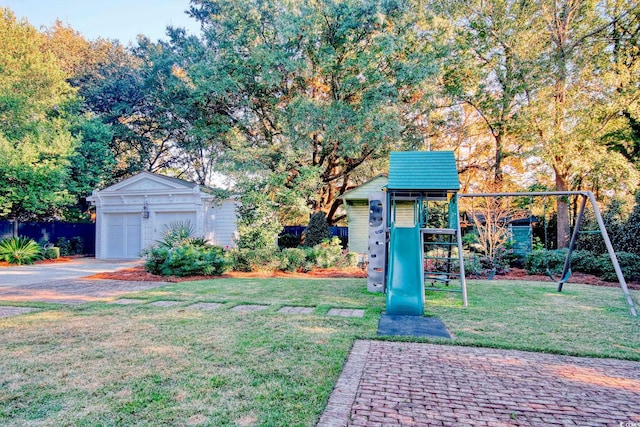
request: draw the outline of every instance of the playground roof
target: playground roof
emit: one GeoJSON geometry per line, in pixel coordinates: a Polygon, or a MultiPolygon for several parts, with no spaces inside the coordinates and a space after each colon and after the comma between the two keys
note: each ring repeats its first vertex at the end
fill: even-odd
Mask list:
{"type": "Polygon", "coordinates": [[[405,152],[390,152],[389,178],[387,188],[391,190],[448,190],[459,191],[460,187],[455,157],[453,151],[409,151],[405,152]]]}

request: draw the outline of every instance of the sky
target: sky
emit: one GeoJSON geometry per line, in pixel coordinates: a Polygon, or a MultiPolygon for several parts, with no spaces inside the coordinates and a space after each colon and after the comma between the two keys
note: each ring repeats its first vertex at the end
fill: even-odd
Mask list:
{"type": "Polygon", "coordinates": [[[0,5],[13,11],[17,18],[26,18],[30,24],[39,29],[42,25],[49,27],[58,19],[83,35],[86,39],[93,40],[99,37],[110,39],[117,39],[123,44],[135,43],[138,34],[142,34],[148,37],[153,41],[160,39],[166,39],[165,29],[169,25],[186,28],[190,34],[199,34],[199,23],[183,12],[189,8],[189,0],[0,0],[0,5]]]}

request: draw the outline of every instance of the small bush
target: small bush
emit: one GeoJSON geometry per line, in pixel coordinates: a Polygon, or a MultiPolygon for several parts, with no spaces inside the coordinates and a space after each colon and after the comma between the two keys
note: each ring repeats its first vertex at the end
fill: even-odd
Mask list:
{"type": "Polygon", "coordinates": [[[525,269],[528,274],[546,274],[548,270],[555,274],[560,274],[562,271],[567,252],[567,249],[561,250],[537,250],[527,255],[525,263],[525,269]]]}
{"type": "Polygon", "coordinates": [[[25,264],[32,264],[37,260],[42,259],[43,256],[41,248],[34,240],[26,237],[13,237],[0,241],[0,259],[12,264],[22,265],[25,264]]]}
{"type": "Polygon", "coordinates": [[[598,276],[601,274],[601,269],[597,261],[598,255],[590,251],[586,250],[577,250],[572,252],[571,261],[571,271],[582,272],[588,274],[592,274],[598,276]]]}
{"type": "Polygon", "coordinates": [[[294,272],[295,271],[310,271],[311,265],[307,260],[307,253],[304,249],[298,248],[286,248],[282,250],[280,260],[280,269],[284,271],[294,272]]]}
{"type": "Polygon", "coordinates": [[[84,243],[82,237],[72,237],[71,239],[67,239],[63,237],[61,237],[56,240],[55,246],[60,248],[60,256],[69,256],[80,255],[84,254],[84,243]]]}
{"type": "Polygon", "coordinates": [[[321,244],[315,245],[309,253],[312,261],[315,265],[321,268],[327,268],[336,266],[342,257],[342,246],[339,238],[333,237],[332,239],[323,241],[321,244]]]}
{"type": "Polygon", "coordinates": [[[53,246],[45,246],[42,250],[44,259],[56,259],[60,258],[60,248],[53,246]]]}
{"type": "Polygon", "coordinates": [[[358,265],[359,261],[359,257],[357,253],[353,252],[348,252],[344,257],[345,263],[347,267],[355,267],[358,265]]]}
{"type": "Polygon", "coordinates": [[[230,256],[232,264],[234,270],[238,271],[247,272],[256,271],[269,272],[278,270],[281,264],[280,253],[277,249],[255,249],[238,248],[230,251],[230,256]]]}
{"type": "Polygon", "coordinates": [[[145,269],[151,273],[166,276],[178,276],[183,277],[188,276],[207,275],[220,275],[227,271],[230,264],[223,249],[217,246],[203,246],[195,244],[185,243],[172,248],[164,246],[154,247],[143,252],[147,259],[145,265],[145,269]]]}

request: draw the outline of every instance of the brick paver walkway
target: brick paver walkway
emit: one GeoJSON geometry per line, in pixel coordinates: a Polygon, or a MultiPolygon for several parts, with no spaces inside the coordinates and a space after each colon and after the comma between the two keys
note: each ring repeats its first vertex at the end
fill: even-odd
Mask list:
{"type": "Polygon", "coordinates": [[[516,351],[414,343],[367,341],[357,341],[318,426],[527,426],[577,426],[640,427],[640,363],[609,359],[582,358],[516,351]]]}

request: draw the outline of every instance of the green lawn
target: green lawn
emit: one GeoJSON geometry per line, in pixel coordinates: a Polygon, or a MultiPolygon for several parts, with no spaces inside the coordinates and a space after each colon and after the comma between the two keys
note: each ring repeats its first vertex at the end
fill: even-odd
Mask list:
{"type": "MultiPolygon", "coordinates": [[[[126,296],[150,301],[176,300],[182,303],[168,308],[140,305],[119,305],[96,303],[74,306],[51,305],[43,311],[0,320],[0,425],[272,425],[314,425],[320,415],[355,339],[375,337],[379,315],[384,309],[384,296],[366,292],[366,280],[335,279],[315,280],[285,279],[226,279],[202,282],[185,282],[126,296]],[[366,309],[365,318],[343,318],[326,316],[331,307],[366,309]],[[276,311],[284,305],[316,307],[311,315],[280,314],[276,311]],[[266,310],[243,314],[229,309],[244,303],[269,305],[266,310]],[[223,307],[214,311],[195,310],[187,306],[198,301],[224,303],[223,307]]],[[[561,295],[554,291],[555,285],[492,281],[469,283],[470,307],[462,308],[458,294],[428,293],[427,314],[441,317],[455,336],[453,343],[622,358],[640,360],[640,320],[631,318],[619,289],[568,285],[561,295]]]]}

